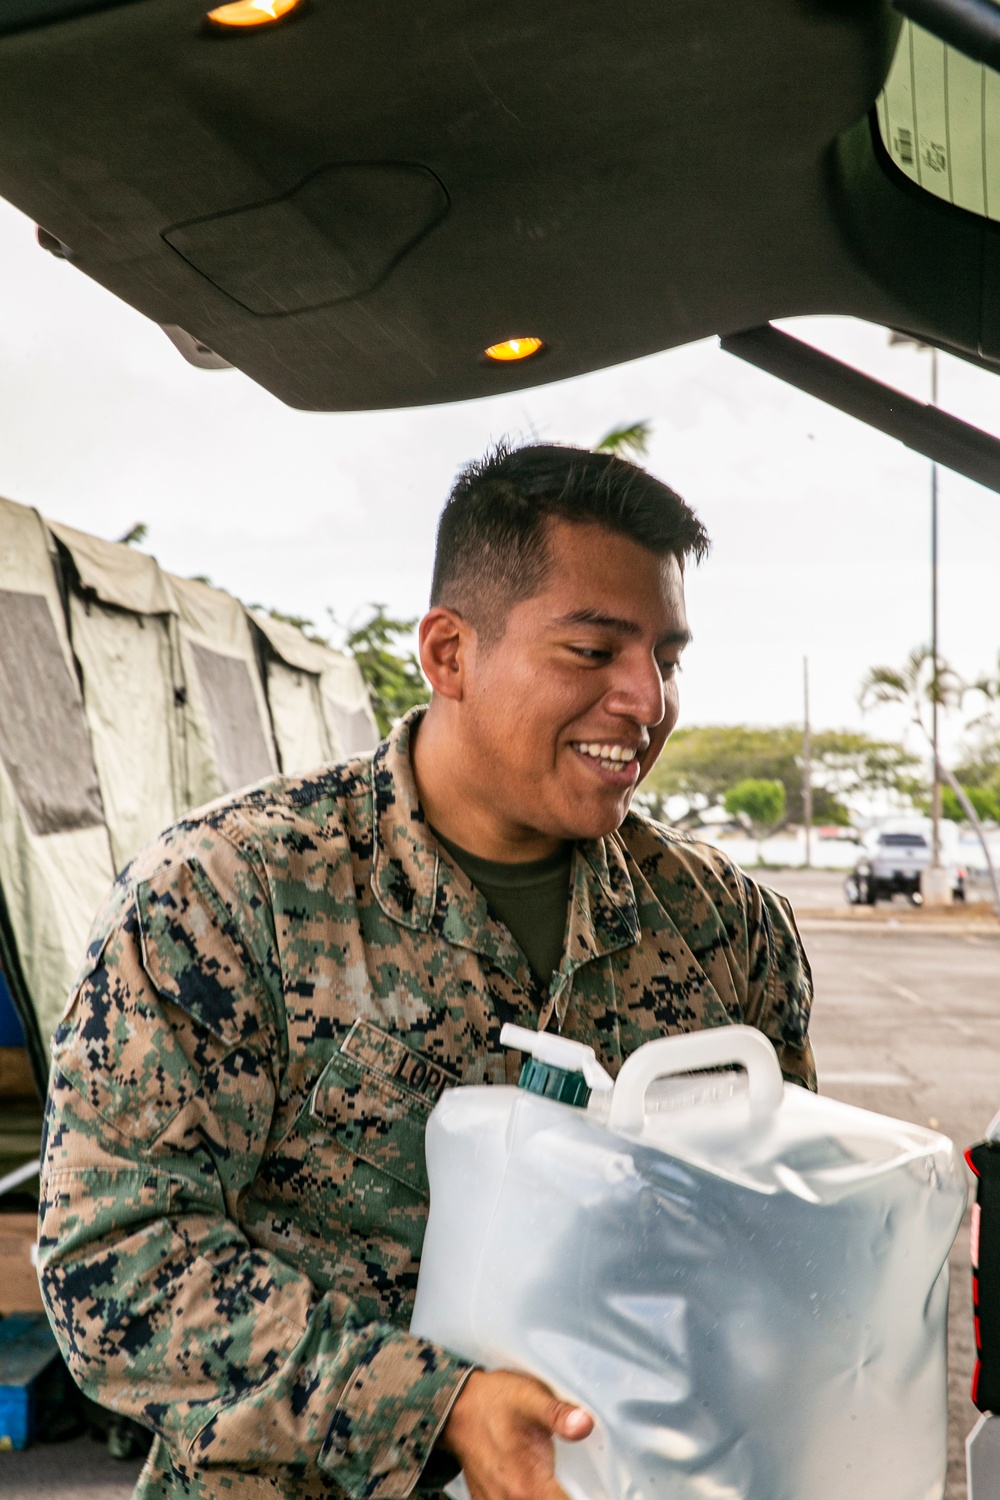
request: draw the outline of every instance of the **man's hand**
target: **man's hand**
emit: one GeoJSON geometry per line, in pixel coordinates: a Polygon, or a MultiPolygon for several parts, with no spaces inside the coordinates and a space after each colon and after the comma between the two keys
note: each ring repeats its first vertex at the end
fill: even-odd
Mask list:
{"type": "Polygon", "coordinates": [[[583,1409],[559,1400],[548,1387],[535,1378],[507,1371],[488,1372],[476,1371],[469,1377],[454,1406],[439,1443],[460,1462],[473,1500],[567,1500],[554,1477],[555,1460],[554,1437],[576,1442],[588,1436],[594,1428],[593,1418],[583,1409]]]}

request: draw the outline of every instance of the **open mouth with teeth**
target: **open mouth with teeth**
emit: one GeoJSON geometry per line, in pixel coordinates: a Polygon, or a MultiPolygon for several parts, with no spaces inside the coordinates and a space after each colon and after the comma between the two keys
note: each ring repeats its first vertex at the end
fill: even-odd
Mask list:
{"type": "Polygon", "coordinates": [[[626,782],[635,780],[638,770],[638,751],[631,747],[614,743],[572,741],[572,748],[595,768],[613,776],[617,779],[626,782]]]}

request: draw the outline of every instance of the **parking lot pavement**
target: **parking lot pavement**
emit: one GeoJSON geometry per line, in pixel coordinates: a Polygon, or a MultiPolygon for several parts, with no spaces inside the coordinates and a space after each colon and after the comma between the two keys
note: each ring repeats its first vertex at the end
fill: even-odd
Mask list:
{"type": "MultiPolygon", "coordinates": [[[[981,1138],[990,1119],[1000,1108],[1000,927],[952,921],[952,928],[897,921],[887,906],[883,920],[853,922],[845,910],[843,921],[809,918],[808,908],[831,908],[830,888],[841,877],[823,872],[767,872],[766,877],[796,903],[815,978],[816,998],[812,1031],[823,1092],[857,1105],[941,1129],[962,1148],[981,1138]]],[[[0,1454],[0,1495],[9,1500],[128,1500],[139,1465],[115,1461],[89,1439],[69,1444],[35,1448],[24,1454],[0,1454]]],[[[947,1500],[965,1497],[964,1440],[976,1417],[968,1395],[973,1355],[967,1225],[960,1231],[952,1257],[953,1271],[950,1340],[950,1455],[947,1500]]]]}
{"type": "MultiPolygon", "coordinates": [[[[803,915],[800,924],[813,969],[816,993],[812,1031],[821,1091],[850,1103],[942,1130],[962,1149],[980,1139],[1000,1106],[1000,928],[921,931],[920,926],[891,926],[887,921],[868,924],[815,922],[803,915]]],[[[969,1397],[973,1350],[967,1215],[953,1250],[949,1345],[949,1468],[947,1500],[965,1497],[964,1441],[977,1416],[969,1397]]]]}
{"type": "Polygon", "coordinates": [[[140,1460],[116,1460],[110,1456],[105,1446],[86,1436],[66,1443],[37,1445],[24,1452],[0,1452],[0,1493],[4,1500],[130,1500],[141,1465],[140,1460]]]}
{"type": "MultiPolygon", "coordinates": [[[[847,870],[750,868],[748,872],[753,878],[785,895],[797,910],[851,911],[843,889],[847,870]]],[[[966,880],[969,902],[992,902],[992,889],[986,876],[972,873],[966,880]]],[[[905,896],[896,896],[891,901],[879,903],[875,910],[876,915],[883,913],[897,915],[913,912],[912,905],[905,896]]],[[[867,917],[871,912],[865,907],[863,914],[867,917]]],[[[959,902],[956,911],[961,912],[962,908],[959,902]]]]}
{"type": "Polygon", "coordinates": [[[845,871],[813,869],[762,869],[748,869],[748,874],[760,883],[769,886],[788,898],[797,910],[818,909],[825,910],[843,908],[846,913],[849,909],[844,892],[845,871]]]}

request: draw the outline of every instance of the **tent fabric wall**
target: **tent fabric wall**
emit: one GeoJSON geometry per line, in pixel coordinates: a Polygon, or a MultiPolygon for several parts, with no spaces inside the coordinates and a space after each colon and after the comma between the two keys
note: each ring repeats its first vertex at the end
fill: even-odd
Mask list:
{"type": "Polygon", "coordinates": [[[260,641],[273,729],[282,771],[286,774],[296,774],[336,758],[336,742],[329,734],[323,710],[320,682],[324,666],[323,647],[307,638],[296,627],[260,612],[254,612],[252,617],[260,641]]]}
{"type": "Polygon", "coordinates": [[[294,775],[335,759],[323,715],[318,677],[288,665],[279,658],[269,653],[266,662],[267,693],[281,768],[284,773],[294,775]]]}
{"type": "Polygon", "coordinates": [[[0,499],[0,803],[0,875],[6,919],[42,1037],[47,1038],[57,1023],[95,913],[114,875],[111,849],[77,674],[46,529],[35,511],[0,499]]]}
{"type": "Polygon", "coordinates": [[[237,599],[202,582],[166,575],[178,604],[181,651],[186,691],[183,702],[190,803],[196,806],[270,775],[278,769],[268,708],[247,613],[237,599]]]}
{"type": "Polygon", "coordinates": [[[294,773],[376,744],[378,737],[357,664],[269,616],[251,616],[235,598],[204,583],[167,575],[149,555],[43,520],[31,509],[0,499],[0,955],[34,1015],[40,1042],[45,1045],[62,1011],[92,923],[117,870],[165,827],[188,810],[281,769],[294,773]]]}
{"type": "Polygon", "coordinates": [[[354,659],[306,636],[293,625],[256,611],[251,617],[264,640],[269,702],[282,768],[286,774],[296,774],[324,761],[336,760],[373,749],[380,739],[363,679],[354,659]]]}
{"type": "Polygon", "coordinates": [[[346,757],[365,752],[378,744],[380,735],[364,680],[356,661],[349,656],[331,651],[321,678],[321,689],[324,715],[331,734],[337,745],[337,755],[346,757]]]}
{"type": "Polygon", "coordinates": [[[58,523],[48,522],[48,529],[70,552],[83,589],[104,603],[143,616],[177,613],[177,606],[166,576],[160,569],[156,559],[129,546],[108,541],[58,523]]]}
{"type": "Polygon", "coordinates": [[[184,686],[180,663],[177,605],[168,583],[152,557],[53,523],[50,529],[73,563],[66,577],[71,643],[82,673],[85,708],[116,869],[120,868],[196,799],[189,794],[182,713],[184,686]]]}
{"type": "Polygon", "coordinates": [[[175,620],[169,615],[141,616],[84,600],[74,593],[68,598],[72,642],[83,673],[87,719],[102,791],[116,870],[122,868],[134,854],[177,818],[185,806],[183,769],[179,761],[184,747],[174,722],[178,713],[174,700],[175,659],[177,652],[175,620]]]}

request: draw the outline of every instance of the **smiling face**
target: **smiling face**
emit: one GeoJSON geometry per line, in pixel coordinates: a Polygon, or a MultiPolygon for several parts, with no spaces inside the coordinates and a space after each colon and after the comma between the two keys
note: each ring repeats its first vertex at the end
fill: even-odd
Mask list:
{"type": "Polygon", "coordinates": [[[419,732],[415,765],[423,794],[421,763],[425,750],[440,762],[431,772],[431,821],[456,842],[492,858],[532,858],[563,841],[603,836],[621,825],[639,781],[648,773],[675,724],[678,712],[677,670],[688,635],[681,564],[673,554],[657,554],[603,526],[551,520],[546,524],[550,563],[541,591],[511,606],[501,638],[485,645],[468,629],[450,672],[460,678],[460,692],[450,701],[447,734],[419,732]],[[442,756],[449,762],[447,780],[440,776],[442,756]]]}

